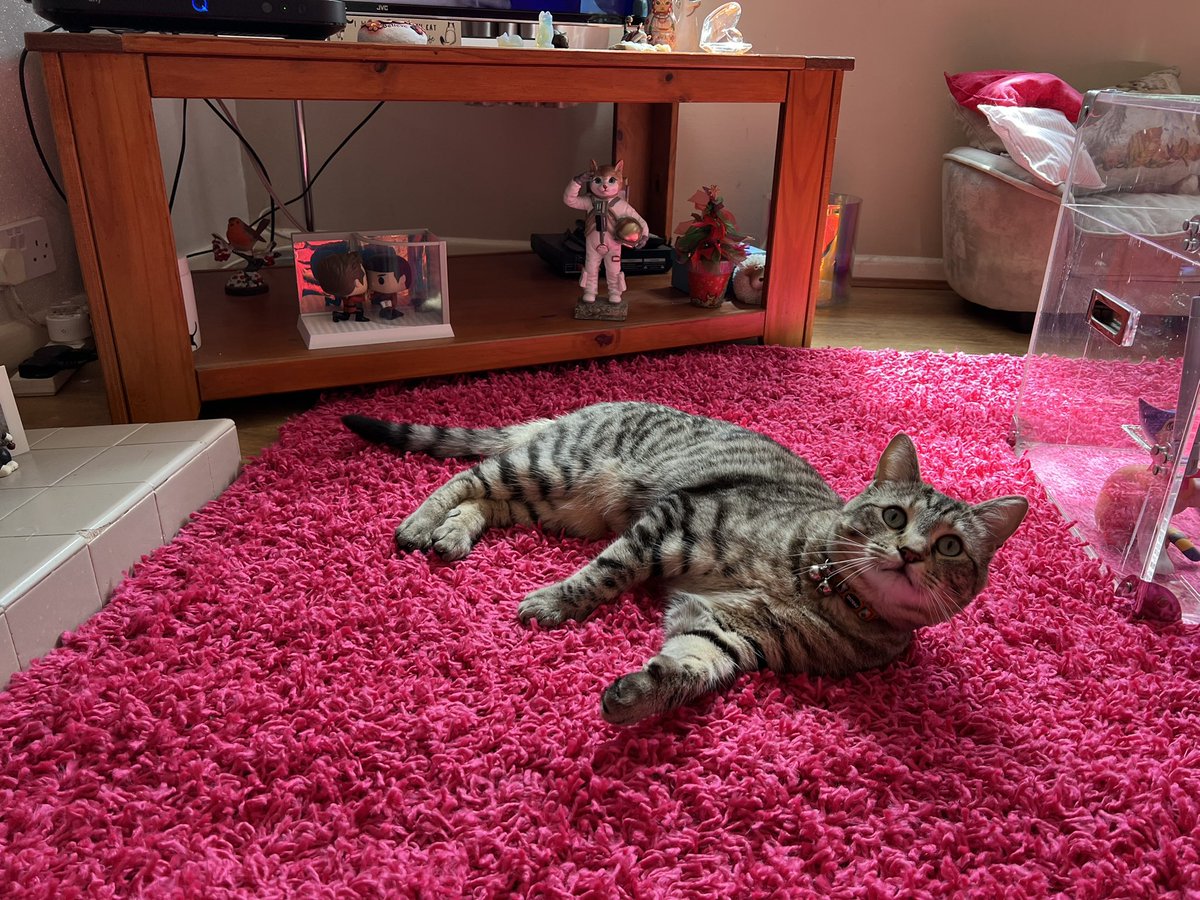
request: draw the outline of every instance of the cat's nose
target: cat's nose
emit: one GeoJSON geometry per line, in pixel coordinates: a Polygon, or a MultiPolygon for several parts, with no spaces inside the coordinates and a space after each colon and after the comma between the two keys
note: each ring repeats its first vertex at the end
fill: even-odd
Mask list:
{"type": "Polygon", "coordinates": [[[908,547],[900,547],[899,552],[903,561],[907,564],[918,562],[924,559],[925,555],[914,550],[908,547]]]}

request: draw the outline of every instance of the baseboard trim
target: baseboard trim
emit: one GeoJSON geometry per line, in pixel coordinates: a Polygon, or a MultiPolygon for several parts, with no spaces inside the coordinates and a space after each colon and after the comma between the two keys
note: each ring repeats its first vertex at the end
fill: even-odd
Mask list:
{"type": "Polygon", "coordinates": [[[448,256],[480,255],[498,253],[530,252],[531,248],[529,240],[493,239],[486,239],[463,237],[445,237],[448,256]]]}
{"type": "Polygon", "coordinates": [[[881,285],[885,283],[903,286],[910,282],[919,283],[911,286],[946,286],[944,265],[942,258],[930,258],[870,255],[855,255],[853,267],[853,279],[855,283],[865,283],[881,285]]]}

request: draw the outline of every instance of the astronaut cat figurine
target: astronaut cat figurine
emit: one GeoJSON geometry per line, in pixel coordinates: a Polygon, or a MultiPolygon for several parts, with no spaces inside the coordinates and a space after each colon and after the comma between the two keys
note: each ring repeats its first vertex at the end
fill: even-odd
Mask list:
{"type": "Polygon", "coordinates": [[[587,305],[596,303],[601,260],[604,265],[608,304],[621,304],[626,281],[621,270],[622,247],[644,247],[649,239],[649,228],[645,221],[624,197],[627,184],[623,172],[623,161],[619,160],[613,166],[600,166],[592,159],[590,171],[579,174],[569,182],[564,193],[564,203],[569,207],[585,212],[584,227],[585,261],[580,281],[583,293],[576,311],[576,318],[614,318],[605,314],[595,315],[588,313],[587,305]]]}

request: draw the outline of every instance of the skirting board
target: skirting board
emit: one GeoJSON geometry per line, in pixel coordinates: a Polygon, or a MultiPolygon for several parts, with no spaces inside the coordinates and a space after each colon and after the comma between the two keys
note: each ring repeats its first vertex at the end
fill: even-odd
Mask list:
{"type": "Polygon", "coordinates": [[[931,258],[867,255],[855,255],[852,276],[856,280],[923,281],[945,282],[946,278],[943,260],[939,258],[931,258]]]}
{"type": "MultiPolygon", "coordinates": [[[[866,255],[860,254],[855,256],[853,267],[853,279],[928,282],[945,282],[946,277],[942,258],[866,255]]],[[[520,252],[529,250],[528,242],[446,237],[449,256],[489,253],[520,252]]]]}

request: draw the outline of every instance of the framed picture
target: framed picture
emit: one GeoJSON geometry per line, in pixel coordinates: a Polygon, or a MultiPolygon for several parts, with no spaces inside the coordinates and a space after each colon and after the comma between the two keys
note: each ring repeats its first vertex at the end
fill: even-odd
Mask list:
{"type": "Polygon", "coordinates": [[[446,274],[446,244],[425,228],[386,232],[300,233],[293,240],[299,309],[298,327],[309,349],[452,337],[446,274]]]}
{"type": "Polygon", "coordinates": [[[0,432],[6,432],[10,434],[16,446],[9,451],[14,456],[28,452],[29,446],[20,418],[8,374],[4,366],[0,366],[0,432]]]}

